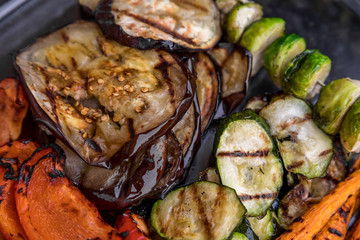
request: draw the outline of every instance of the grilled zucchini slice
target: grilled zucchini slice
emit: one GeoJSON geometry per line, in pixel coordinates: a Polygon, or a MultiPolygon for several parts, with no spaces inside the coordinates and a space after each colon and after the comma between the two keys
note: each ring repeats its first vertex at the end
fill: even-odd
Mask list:
{"type": "Polygon", "coordinates": [[[357,100],[352,106],[346,115],[343,122],[342,121],[340,132],[340,137],[342,145],[348,152],[356,152],[356,153],[360,152],[360,100],[357,100]]]}
{"type": "Polygon", "coordinates": [[[222,183],[235,189],[240,199],[246,208],[248,216],[258,216],[264,214],[276,198],[282,185],[282,173],[283,175],[282,165],[274,150],[274,145],[269,133],[269,127],[265,121],[251,110],[245,110],[244,112],[236,113],[222,122],[219,127],[215,137],[215,141],[217,165],[222,183]]]}
{"type": "Polygon", "coordinates": [[[284,34],[285,26],[285,21],[280,18],[262,18],[249,26],[245,31],[239,42],[240,45],[246,48],[251,52],[253,56],[252,69],[252,77],[259,71],[263,64],[264,55],[265,51],[269,45],[279,37],[284,34]]]}
{"type": "Polygon", "coordinates": [[[250,240],[246,237],[247,236],[243,234],[238,232],[234,232],[232,237],[231,240],[250,240]]]}
{"type": "Polygon", "coordinates": [[[330,72],[331,66],[331,60],[326,56],[322,54],[317,50],[306,50],[293,59],[286,69],[284,76],[282,85],[285,92],[293,94],[297,97],[304,99],[310,99],[317,94],[321,86],[326,79],[330,72]]]}
{"type": "Polygon", "coordinates": [[[154,205],[151,212],[151,223],[160,236],[167,239],[179,239],[184,240],[188,239],[195,240],[199,239],[203,240],[210,239],[218,240],[227,239],[242,220],[246,211],[244,207],[241,203],[233,189],[212,182],[200,181],[188,186],[180,188],[171,192],[162,200],[157,201],[154,205]]]}
{"type": "Polygon", "coordinates": [[[267,49],[265,53],[264,60],[264,65],[267,72],[275,85],[281,87],[285,70],[288,65],[295,57],[306,49],[306,43],[305,39],[295,34],[288,34],[281,37],[274,41],[267,49]]]}
{"type": "Polygon", "coordinates": [[[251,3],[240,4],[234,7],[229,13],[226,18],[225,23],[225,32],[227,41],[234,43],[238,42],[246,27],[247,27],[254,22],[262,17],[263,13],[261,5],[256,3],[250,2],[251,3]]]}
{"type": "Polygon", "coordinates": [[[274,234],[274,226],[272,218],[272,211],[270,210],[268,210],[266,214],[266,215],[259,219],[258,217],[249,217],[247,218],[250,224],[252,229],[255,233],[258,236],[259,240],[270,240],[274,234]]]}
{"type": "Polygon", "coordinates": [[[269,104],[260,111],[260,115],[267,120],[271,128],[271,134],[277,138],[280,152],[282,158],[286,169],[291,172],[301,174],[309,178],[313,178],[322,176],[325,173],[333,155],[333,146],[332,141],[315,123],[312,119],[312,112],[309,106],[302,100],[291,96],[285,96],[269,104]]]}
{"type": "Polygon", "coordinates": [[[340,129],[341,124],[344,118],[346,113],[350,108],[355,101],[360,97],[360,81],[347,78],[343,78],[334,81],[322,88],[320,94],[319,99],[317,103],[314,108],[314,118],[322,129],[328,134],[335,135],[340,129]]]}

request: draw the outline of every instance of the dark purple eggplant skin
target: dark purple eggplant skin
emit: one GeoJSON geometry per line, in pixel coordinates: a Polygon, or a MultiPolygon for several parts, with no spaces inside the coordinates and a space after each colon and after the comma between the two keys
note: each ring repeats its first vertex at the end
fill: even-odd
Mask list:
{"type": "Polygon", "coordinates": [[[98,24],[105,36],[118,42],[123,45],[135,48],[144,50],[153,49],[162,49],[168,51],[191,52],[202,51],[207,49],[191,49],[175,43],[170,41],[162,40],[155,40],[150,38],[136,37],[131,36],[126,33],[120,26],[115,23],[114,16],[111,12],[111,7],[114,0],[101,0],[99,3],[95,12],[95,18],[98,24]]]}
{"type": "MultiPolygon", "coordinates": [[[[248,69],[246,74],[245,89],[243,92],[234,93],[224,98],[220,98],[219,106],[214,118],[219,119],[224,117],[228,115],[236,109],[242,102],[245,97],[248,90],[250,79],[251,81],[252,61],[252,56],[251,52],[244,48],[240,46],[230,43],[224,42],[220,42],[213,48],[215,49],[219,48],[227,50],[228,54],[232,54],[234,51],[238,51],[242,54],[246,56],[248,60],[247,65],[248,63],[248,69]]],[[[221,71],[222,67],[214,59],[213,61],[217,67],[218,71],[218,75],[220,75],[220,81],[222,84],[222,76],[221,71]]]]}

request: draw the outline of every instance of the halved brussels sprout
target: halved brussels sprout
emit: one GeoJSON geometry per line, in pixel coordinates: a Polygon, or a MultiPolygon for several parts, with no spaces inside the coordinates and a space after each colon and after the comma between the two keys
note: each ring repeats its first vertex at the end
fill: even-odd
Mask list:
{"type": "Polygon", "coordinates": [[[252,69],[252,77],[259,71],[263,64],[264,60],[264,55],[265,51],[269,45],[279,37],[284,34],[285,26],[285,21],[280,18],[262,18],[249,26],[245,31],[243,35],[240,40],[239,44],[247,49],[251,52],[253,56],[252,69]]]}
{"type": "Polygon", "coordinates": [[[326,56],[322,54],[317,50],[306,50],[294,58],[291,62],[287,67],[285,71],[283,80],[282,85],[284,92],[291,93],[298,97],[302,99],[309,99],[316,95],[321,87],[321,86],[326,79],[329,74],[331,67],[331,60],[326,56]]]}
{"type": "Polygon", "coordinates": [[[337,133],[340,129],[341,124],[347,112],[355,101],[360,97],[360,81],[347,78],[344,78],[333,81],[327,85],[322,88],[320,94],[319,99],[314,108],[314,118],[322,129],[327,133],[333,135],[337,133]]]}
{"type": "Polygon", "coordinates": [[[349,111],[347,113],[341,125],[340,134],[341,142],[344,148],[349,152],[356,152],[356,153],[360,152],[360,100],[358,99],[351,107],[349,111]]]}
{"type": "Polygon", "coordinates": [[[121,158],[130,156],[136,153],[138,147],[142,148],[172,128],[188,109],[192,101],[192,84],[189,80],[193,77],[183,64],[174,56],[166,52],[158,50],[142,51],[122,46],[115,42],[105,39],[95,23],[78,21],[40,39],[33,45],[17,57],[17,62],[22,76],[28,98],[32,100],[32,106],[36,113],[38,119],[90,164],[97,164],[107,162],[111,159],[111,164],[118,164],[121,158]]]}
{"type": "Polygon", "coordinates": [[[306,49],[306,44],[305,39],[295,34],[288,34],[281,37],[274,41],[267,49],[265,53],[264,60],[264,65],[266,70],[273,82],[275,84],[279,87],[281,87],[283,79],[283,76],[288,65],[296,56],[306,49]]]}
{"type": "Polygon", "coordinates": [[[227,41],[233,43],[237,43],[242,35],[246,27],[247,27],[254,22],[262,17],[263,13],[261,5],[256,3],[250,2],[251,3],[239,4],[232,9],[227,16],[225,22],[225,27],[226,33],[225,31],[227,41]]]}
{"type": "Polygon", "coordinates": [[[197,1],[183,0],[142,0],[138,1],[128,0],[104,0],[100,2],[95,15],[96,19],[105,35],[117,41],[122,44],[140,49],[148,49],[159,48],[172,51],[188,49],[193,50],[202,50],[212,48],[221,37],[220,13],[214,1],[212,0],[201,0],[197,1]]]}

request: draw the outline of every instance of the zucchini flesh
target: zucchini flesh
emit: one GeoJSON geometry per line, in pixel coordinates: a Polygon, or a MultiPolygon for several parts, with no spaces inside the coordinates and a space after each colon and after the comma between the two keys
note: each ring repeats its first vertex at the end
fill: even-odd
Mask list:
{"type": "Polygon", "coordinates": [[[280,153],[286,169],[291,172],[301,174],[309,178],[313,178],[322,176],[325,173],[333,155],[333,147],[332,140],[320,129],[317,126],[311,117],[311,108],[303,101],[291,96],[287,96],[273,102],[264,108],[260,113],[270,124],[272,136],[277,136],[280,153]]]}
{"type": "Polygon", "coordinates": [[[285,25],[285,21],[280,18],[263,18],[251,24],[245,31],[243,35],[240,40],[239,44],[244,47],[248,49],[253,55],[252,69],[252,77],[259,71],[263,64],[265,51],[269,45],[279,37],[284,34],[285,25]]]}
{"type": "Polygon", "coordinates": [[[247,236],[243,234],[238,232],[234,232],[233,236],[232,236],[231,240],[250,240],[246,237],[247,236]]]}
{"type": "Polygon", "coordinates": [[[264,214],[276,198],[279,190],[282,185],[282,165],[274,150],[274,145],[271,138],[266,130],[268,126],[264,120],[250,110],[246,110],[243,112],[234,114],[229,118],[222,122],[216,135],[216,152],[217,164],[221,180],[223,184],[235,189],[240,199],[246,208],[248,216],[258,216],[264,214]]]}
{"type": "Polygon", "coordinates": [[[268,210],[265,216],[259,219],[260,218],[254,217],[249,217],[247,218],[250,224],[252,229],[255,233],[258,236],[259,240],[270,240],[274,234],[274,225],[272,219],[272,212],[269,210],[268,210]]]}
{"type": "Polygon", "coordinates": [[[279,38],[272,43],[267,49],[265,53],[264,60],[264,65],[266,70],[273,82],[275,84],[279,87],[281,87],[283,79],[283,76],[288,65],[295,57],[306,49],[306,44],[305,39],[295,34],[288,34],[284,36],[279,38]]]}
{"type": "Polygon", "coordinates": [[[331,67],[331,60],[326,56],[322,54],[317,50],[306,50],[293,59],[285,71],[282,86],[285,92],[294,94],[297,97],[304,99],[309,99],[315,96],[319,92],[321,84],[324,82],[329,74],[331,67]]]}
{"type": "Polygon", "coordinates": [[[151,212],[151,223],[160,236],[167,239],[220,239],[227,239],[233,231],[241,222],[246,211],[244,207],[239,200],[234,190],[225,186],[214,183],[204,181],[200,181],[188,186],[176,190],[169,193],[164,200],[160,200],[155,203],[151,212]]]}
{"type": "Polygon", "coordinates": [[[360,97],[360,81],[347,78],[344,78],[333,81],[321,89],[320,95],[318,101],[314,107],[314,118],[322,129],[328,134],[335,135],[340,129],[341,124],[344,118],[346,113],[350,108],[355,101],[360,97]]]}
{"type": "Polygon", "coordinates": [[[252,23],[261,18],[263,14],[262,6],[256,3],[250,2],[251,3],[240,4],[234,7],[229,13],[225,21],[225,28],[226,38],[229,42],[236,43],[238,42],[246,27],[247,27],[252,23]]]}

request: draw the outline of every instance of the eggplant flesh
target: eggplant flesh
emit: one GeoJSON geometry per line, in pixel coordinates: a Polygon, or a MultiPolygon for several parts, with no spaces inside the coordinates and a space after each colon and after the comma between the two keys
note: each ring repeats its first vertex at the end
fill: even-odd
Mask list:
{"type": "Polygon", "coordinates": [[[117,154],[122,147],[132,141],[138,141],[135,143],[142,146],[146,142],[151,142],[149,136],[139,144],[139,135],[145,133],[151,133],[154,140],[158,132],[165,133],[173,127],[190,106],[193,97],[190,80],[192,76],[175,56],[160,50],[141,51],[120,45],[116,42],[105,39],[95,23],[77,21],[39,40],[29,48],[17,56],[17,65],[22,76],[28,98],[33,100],[32,106],[38,116],[51,130],[85,160],[90,164],[97,164],[107,161],[117,154]]]}
{"type": "Polygon", "coordinates": [[[246,49],[236,45],[228,43],[218,43],[212,50],[208,52],[209,54],[216,62],[220,67],[222,75],[222,87],[221,96],[223,100],[224,104],[225,112],[228,113],[235,109],[241,102],[244,98],[247,90],[248,85],[248,81],[250,80],[252,60],[251,53],[246,49]]]}
{"type": "Polygon", "coordinates": [[[98,4],[101,1],[99,0],[78,0],[79,4],[83,7],[89,10],[86,10],[91,13],[94,13],[98,4]]]}
{"type": "Polygon", "coordinates": [[[214,46],[221,36],[220,17],[220,13],[213,0],[199,0],[195,1],[187,0],[150,0],[146,1],[142,0],[135,1],[129,0],[104,0],[100,2],[95,15],[97,21],[105,34],[123,44],[133,47],[142,49],[161,48],[168,50],[174,50],[185,49],[198,50],[209,49],[214,46]]]}
{"type": "Polygon", "coordinates": [[[210,57],[204,52],[200,52],[197,59],[195,68],[197,76],[196,83],[197,88],[196,89],[197,94],[200,108],[201,118],[201,131],[204,132],[207,126],[211,121],[213,116],[217,109],[218,104],[220,95],[221,77],[216,65],[210,57]]]}

